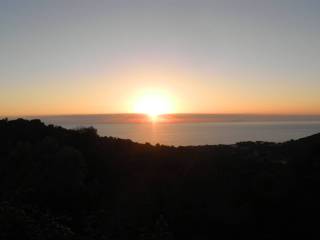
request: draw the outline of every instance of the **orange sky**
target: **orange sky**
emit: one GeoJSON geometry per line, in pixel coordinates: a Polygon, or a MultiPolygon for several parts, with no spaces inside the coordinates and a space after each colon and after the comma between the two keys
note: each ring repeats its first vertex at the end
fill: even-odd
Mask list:
{"type": "Polygon", "coordinates": [[[87,76],[69,81],[61,81],[61,84],[44,84],[40,82],[35,86],[31,85],[27,88],[15,89],[9,89],[0,96],[1,100],[0,104],[1,114],[5,116],[16,115],[88,114],[105,113],[131,113],[136,111],[135,106],[141,97],[148,95],[162,95],[168,101],[170,106],[168,110],[171,113],[249,113],[272,114],[320,114],[320,101],[317,89],[301,88],[293,85],[289,86],[284,82],[275,85],[268,83],[267,79],[249,85],[242,85],[241,76],[231,76],[214,73],[206,75],[189,71],[185,69],[181,70],[166,68],[150,70],[151,66],[136,66],[122,71],[116,71],[111,74],[102,74],[98,76],[87,76]]]}

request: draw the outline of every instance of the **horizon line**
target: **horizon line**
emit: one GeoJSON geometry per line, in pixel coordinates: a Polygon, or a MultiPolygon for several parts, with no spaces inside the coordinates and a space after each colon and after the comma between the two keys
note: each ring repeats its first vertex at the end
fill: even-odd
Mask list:
{"type": "MultiPolygon", "coordinates": [[[[177,113],[166,113],[160,114],[157,116],[176,115],[228,115],[232,116],[230,115],[238,116],[242,115],[251,116],[316,116],[320,117],[320,113],[305,113],[307,114],[301,113],[244,113],[209,113],[201,112],[197,113],[187,112],[179,112],[177,113]]],[[[149,115],[145,113],[122,112],[116,112],[118,113],[73,113],[67,114],[69,113],[53,114],[30,114],[22,115],[24,114],[10,115],[1,115],[0,113],[0,118],[4,119],[5,118],[11,118],[16,117],[14,118],[33,117],[56,117],[63,116],[67,117],[78,116],[92,116],[113,115],[149,115]]]]}

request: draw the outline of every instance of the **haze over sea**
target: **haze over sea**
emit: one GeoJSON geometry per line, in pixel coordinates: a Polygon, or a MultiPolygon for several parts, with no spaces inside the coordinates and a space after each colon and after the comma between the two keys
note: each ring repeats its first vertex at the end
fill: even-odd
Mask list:
{"type": "Polygon", "coordinates": [[[130,139],[136,142],[143,143],[159,144],[179,146],[190,145],[198,145],[233,144],[242,141],[266,141],[281,142],[304,137],[320,132],[320,116],[303,115],[267,115],[211,114],[171,114],[159,116],[156,121],[152,122],[148,116],[140,114],[100,114],[98,115],[38,116],[26,117],[30,119],[37,118],[48,124],[58,125],[70,129],[75,128],[92,126],[97,129],[99,136],[109,136],[126,139],[130,139]]]}

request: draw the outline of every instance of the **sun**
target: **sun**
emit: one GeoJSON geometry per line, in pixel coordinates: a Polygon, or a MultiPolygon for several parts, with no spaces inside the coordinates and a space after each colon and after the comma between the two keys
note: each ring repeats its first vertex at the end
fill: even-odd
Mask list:
{"type": "Polygon", "coordinates": [[[138,113],[142,113],[148,115],[151,120],[156,120],[159,115],[170,113],[172,110],[172,104],[170,100],[169,101],[169,97],[163,94],[145,94],[138,98],[134,106],[134,112],[138,113]]]}

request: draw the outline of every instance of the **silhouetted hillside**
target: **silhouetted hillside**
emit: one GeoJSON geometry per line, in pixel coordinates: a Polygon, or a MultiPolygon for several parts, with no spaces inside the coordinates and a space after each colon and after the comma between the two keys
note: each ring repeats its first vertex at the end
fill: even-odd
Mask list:
{"type": "Polygon", "coordinates": [[[108,137],[99,137],[93,128],[69,130],[51,125],[46,126],[39,120],[28,121],[19,119],[14,121],[0,120],[0,239],[48,239],[52,240],[69,239],[85,240],[94,239],[159,239],[163,240],[172,239],[225,239],[245,237],[247,239],[286,239],[296,237],[304,239],[320,238],[318,229],[320,212],[320,134],[298,140],[279,144],[263,142],[243,142],[233,145],[202,146],[190,147],[169,147],[160,145],[138,144],[131,141],[108,137]]]}

